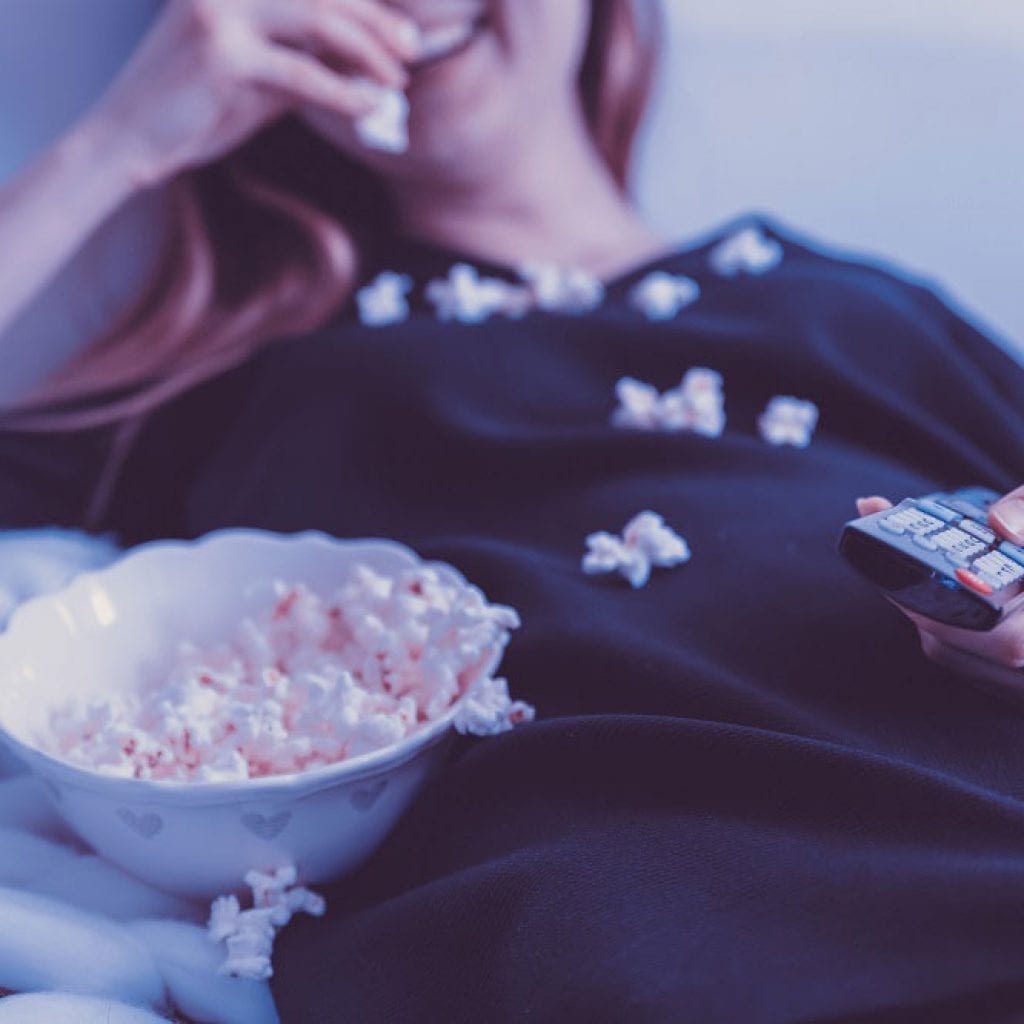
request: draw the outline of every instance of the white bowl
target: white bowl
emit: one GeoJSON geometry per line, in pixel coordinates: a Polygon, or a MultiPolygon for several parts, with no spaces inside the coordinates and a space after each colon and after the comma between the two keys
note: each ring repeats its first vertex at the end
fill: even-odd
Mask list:
{"type": "MultiPolygon", "coordinates": [[[[123,693],[171,665],[180,639],[213,644],[233,633],[242,616],[258,614],[268,606],[272,580],[302,581],[321,594],[333,593],[356,563],[390,575],[424,563],[409,548],[384,540],[339,540],[315,531],[285,536],[257,530],[222,530],[192,542],[162,541],[139,546],[106,569],[80,575],[66,589],[20,606],[0,640],[0,740],[38,776],[61,817],[98,852],[141,879],[178,893],[202,898],[239,889],[248,870],[295,865],[301,881],[310,884],[334,879],[366,859],[386,836],[444,754],[458,704],[401,743],[339,763],[294,774],[234,782],[192,782],[117,778],[70,764],[46,753],[36,745],[53,709],[74,695],[123,693]]],[[[451,582],[466,586],[462,574],[442,563],[427,563],[451,582]]],[[[499,644],[480,672],[490,674],[499,663],[504,644],[499,644]]]]}

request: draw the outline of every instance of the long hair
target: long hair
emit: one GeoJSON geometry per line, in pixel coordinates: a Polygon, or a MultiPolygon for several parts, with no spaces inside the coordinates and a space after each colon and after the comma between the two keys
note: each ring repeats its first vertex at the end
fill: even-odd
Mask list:
{"type": "MultiPolygon", "coordinates": [[[[172,228],[152,277],[139,298],[111,327],[3,419],[6,429],[49,432],[115,427],[112,461],[120,461],[145,418],[155,409],[194,386],[244,362],[263,346],[303,335],[323,324],[351,295],[361,260],[389,227],[393,212],[378,178],[294,118],[284,118],[221,161],[180,175],[169,184],[172,228]]],[[[621,188],[626,192],[634,144],[652,87],[658,42],[657,5],[650,0],[593,0],[590,34],[579,77],[580,101],[594,144],[621,188]]]]}

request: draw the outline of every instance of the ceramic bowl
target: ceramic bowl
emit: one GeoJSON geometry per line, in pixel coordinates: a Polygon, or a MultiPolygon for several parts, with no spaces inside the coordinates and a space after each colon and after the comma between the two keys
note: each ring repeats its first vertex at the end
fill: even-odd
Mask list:
{"type": "MultiPolygon", "coordinates": [[[[36,743],[53,709],[73,695],[123,693],[171,665],[179,639],[214,644],[233,632],[241,617],[266,610],[273,580],[302,581],[319,593],[333,593],[357,563],[390,575],[424,563],[410,548],[385,540],[340,540],[318,532],[282,535],[256,530],[224,530],[192,542],[162,541],[136,547],[108,568],[80,575],[66,589],[21,605],[0,637],[0,740],[38,777],[61,818],[99,853],[141,879],[184,896],[205,897],[239,889],[246,871],[294,864],[303,883],[312,884],[336,878],[365,860],[387,835],[442,758],[458,705],[398,744],[341,762],[295,774],[232,782],[192,782],[117,778],[74,765],[43,752],[36,743]]],[[[464,577],[448,565],[428,562],[446,578],[465,587],[464,577]]],[[[492,673],[501,659],[503,644],[496,645],[480,672],[492,673]]]]}

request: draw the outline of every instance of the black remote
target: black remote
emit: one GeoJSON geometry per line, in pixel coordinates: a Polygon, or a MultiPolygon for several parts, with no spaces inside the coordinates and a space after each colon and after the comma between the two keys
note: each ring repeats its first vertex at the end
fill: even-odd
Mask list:
{"type": "Polygon", "coordinates": [[[949,493],[940,493],[903,501],[897,507],[848,522],[840,537],[839,551],[857,570],[907,608],[936,621],[963,628],[981,631],[993,629],[1003,617],[1005,606],[1024,591],[1024,548],[1001,539],[988,525],[988,510],[1001,496],[986,488],[972,487],[949,493]]]}

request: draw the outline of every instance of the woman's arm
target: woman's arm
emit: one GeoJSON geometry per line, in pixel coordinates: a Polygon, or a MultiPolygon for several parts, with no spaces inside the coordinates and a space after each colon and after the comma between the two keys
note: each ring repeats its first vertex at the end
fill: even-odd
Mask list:
{"type": "Polygon", "coordinates": [[[416,28],[407,19],[374,0],[233,0],[171,0],[123,71],[91,111],[35,163],[0,193],[0,361],[5,329],[60,270],[97,226],[138,190],[158,185],[182,171],[223,157],[279,116],[306,104],[349,119],[368,113],[380,99],[378,91],[366,88],[365,77],[385,86],[404,86],[408,77],[403,63],[416,55],[416,28]]]}
{"type": "Polygon", "coordinates": [[[138,187],[122,135],[98,131],[91,122],[80,123],[0,193],[0,253],[6,254],[0,274],[0,362],[5,358],[4,334],[18,315],[61,269],[100,224],[135,193],[138,187]]]}

